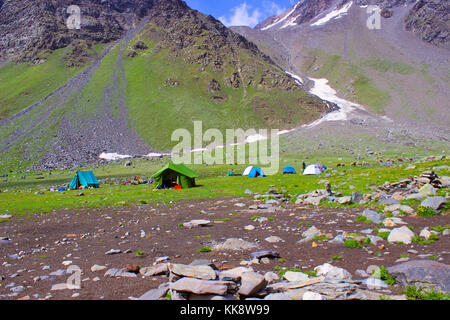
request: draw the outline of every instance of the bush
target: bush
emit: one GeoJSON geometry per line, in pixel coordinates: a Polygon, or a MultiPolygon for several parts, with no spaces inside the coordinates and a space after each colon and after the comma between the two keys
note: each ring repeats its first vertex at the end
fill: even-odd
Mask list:
{"type": "Polygon", "coordinates": [[[376,235],[384,239],[385,240],[387,240],[388,236],[389,238],[390,232],[391,231],[387,231],[383,232],[380,232],[376,235]]]}
{"type": "Polygon", "coordinates": [[[396,282],[394,278],[388,274],[387,270],[384,266],[380,266],[380,268],[375,271],[374,271],[372,275],[384,281],[387,285],[391,286],[395,284],[396,282]]]}
{"type": "Polygon", "coordinates": [[[403,292],[406,296],[408,300],[450,300],[450,296],[449,294],[443,293],[439,290],[440,291],[436,291],[433,287],[428,291],[424,291],[424,289],[422,288],[417,288],[414,286],[407,286],[405,290],[403,292]]]}
{"type": "Polygon", "coordinates": [[[418,206],[417,209],[417,215],[424,217],[430,217],[435,216],[440,214],[436,212],[432,209],[424,206],[418,206]]]}
{"type": "Polygon", "coordinates": [[[363,246],[358,240],[354,239],[349,239],[344,242],[344,246],[351,248],[362,248],[363,246]]]}

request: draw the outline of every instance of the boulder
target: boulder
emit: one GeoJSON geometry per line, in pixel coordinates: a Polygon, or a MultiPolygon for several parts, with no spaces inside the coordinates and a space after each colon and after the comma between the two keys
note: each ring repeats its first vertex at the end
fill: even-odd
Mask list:
{"type": "Polygon", "coordinates": [[[255,271],[250,267],[238,267],[233,269],[225,270],[220,272],[219,277],[220,280],[234,281],[238,282],[241,278],[241,275],[246,272],[250,272],[255,271]]]}
{"type": "Polygon", "coordinates": [[[156,264],[156,265],[149,267],[144,267],[139,270],[139,271],[142,276],[149,277],[165,274],[169,273],[168,272],[168,265],[166,264],[156,264]]]}
{"type": "Polygon", "coordinates": [[[352,203],[359,204],[364,203],[366,202],[364,198],[364,195],[362,194],[357,192],[353,192],[352,195],[352,200],[351,198],[352,203]]]}
{"type": "Polygon", "coordinates": [[[315,237],[321,234],[320,230],[318,229],[314,226],[313,226],[309,228],[309,229],[302,233],[303,239],[299,241],[300,243],[309,241],[315,237]]]}
{"type": "Polygon", "coordinates": [[[169,289],[169,283],[162,283],[158,288],[149,290],[144,294],[137,299],[139,300],[158,300],[164,297],[167,293],[169,289]]]}
{"type": "Polygon", "coordinates": [[[211,224],[210,223],[212,222],[209,220],[205,220],[200,219],[196,220],[192,220],[186,223],[183,223],[183,226],[189,229],[196,227],[202,226],[201,227],[211,224]]]}
{"type": "Polygon", "coordinates": [[[241,284],[238,292],[240,295],[247,296],[252,296],[263,289],[264,289],[267,284],[267,282],[264,276],[259,274],[255,272],[246,272],[241,274],[241,284]]]}
{"type": "Polygon", "coordinates": [[[381,222],[385,219],[382,215],[374,211],[369,209],[365,209],[361,215],[367,218],[367,220],[371,220],[372,222],[377,224],[381,222]]]}
{"type": "Polygon", "coordinates": [[[318,277],[322,276],[326,278],[327,279],[343,281],[347,280],[351,280],[352,278],[351,274],[346,270],[345,269],[333,266],[331,264],[325,263],[325,264],[318,266],[314,269],[316,272],[316,276],[318,277]]]}
{"type": "Polygon", "coordinates": [[[296,281],[305,281],[309,280],[309,276],[306,274],[302,272],[287,271],[283,276],[283,280],[284,279],[291,282],[296,281]]]}
{"type": "Polygon", "coordinates": [[[191,277],[199,279],[208,280],[216,280],[216,274],[214,270],[210,266],[204,265],[198,265],[196,266],[180,264],[169,264],[169,271],[177,275],[185,277],[191,277]]]}
{"type": "Polygon", "coordinates": [[[447,202],[446,198],[441,196],[436,196],[438,197],[432,197],[425,199],[427,200],[422,201],[421,205],[425,207],[430,208],[434,210],[438,210],[443,207],[446,203],[447,202]]]}
{"type": "Polygon", "coordinates": [[[404,226],[400,228],[393,229],[389,235],[387,240],[392,243],[397,242],[401,242],[405,244],[410,244],[412,241],[412,239],[415,235],[408,227],[404,226]]]}
{"type": "Polygon", "coordinates": [[[215,244],[213,247],[214,250],[235,250],[237,251],[251,249],[257,247],[257,245],[251,242],[249,242],[239,238],[230,238],[221,243],[215,244]]]}
{"type": "Polygon", "coordinates": [[[415,285],[428,287],[429,286],[435,286],[445,292],[450,292],[450,266],[445,264],[430,260],[413,260],[388,268],[388,273],[404,286],[409,285],[415,285]]]}
{"type": "Polygon", "coordinates": [[[234,282],[223,281],[211,280],[203,280],[194,278],[184,277],[174,283],[170,283],[169,288],[172,290],[191,293],[198,294],[208,294],[219,295],[223,296],[227,293],[229,286],[234,285],[234,282]]]}
{"type": "Polygon", "coordinates": [[[279,258],[280,256],[280,255],[277,251],[271,250],[264,250],[262,251],[252,252],[250,255],[250,256],[252,260],[259,259],[266,257],[271,258],[279,258]]]}
{"type": "Polygon", "coordinates": [[[337,198],[338,203],[341,204],[351,204],[352,202],[352,197],[350,196],[343,196],[345,197],[337,198]]]}

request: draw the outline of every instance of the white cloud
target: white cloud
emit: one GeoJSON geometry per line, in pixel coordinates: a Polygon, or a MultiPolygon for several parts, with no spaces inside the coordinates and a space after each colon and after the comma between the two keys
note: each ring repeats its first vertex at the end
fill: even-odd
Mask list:
{"type": "Polygon", "coordinates": [[[281,7],[276,3],[273,1],[269,1],[265,0],[264,2],[263,0],[263,6],[265,13],[269,14],[270,15],[280,15],[286,12],[287,10],[286,8],[282,7],[281,7]]]}
{"type": "Polygon", "coordinates": [[[222,16],[218,18],[224,25],[229,26],[246,26],[253,27],[257,25],[262,17],[262,13],[257,8],[251,11],[252,7],[245,2],[239,6],[231,9],[232,15],[228,17],[222,16]]]}

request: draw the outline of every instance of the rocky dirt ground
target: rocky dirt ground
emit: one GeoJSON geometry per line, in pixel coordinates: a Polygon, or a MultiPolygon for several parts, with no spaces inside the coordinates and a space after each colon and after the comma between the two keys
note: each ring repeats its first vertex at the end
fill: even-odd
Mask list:
{"type": "MultiPolygon", "coordinates": [[[[65,210],[48,214],[39,214],[27,216],[15,216],[0,224],[0,299],[43,299],[124,300],[138,298],[161,285],[159,292],[152,291],[146,296],[154,299],[167,297],[169,282],[173,289],[177,280],[206,279],[194,273],[202,272],[205,265],[212,266],[221,280],[231,280],[222,273],[237,267],[244,267],[249,269],[235,269],[234,283],[226,296],[233,299],[246,297],[263,298],[272,292],[271,299],[302,298],[307,290],[313,298],[326,299],[379,299],[380,293],[401,300],[404,284],[398,283],[392,286],[369,287],[361,281],[367,279],[374,266],[390,267],[406,261],[424,260],[431,263],[450,264],[450,238],[447,231],[437,232],[438,240],[430,244],[407,244],[391,243],[375,236],[384,228],[375,223],[357,222],[357,218],[364,211],[365,207],[314,207],[285,202],[255,200],[253,194],[248,197],[196,200],[175,203],[101,209],[65,210]],[[323,283],[307,285],[293,290],[274,287],[274,283],[295,284],[301,280],[315,282],[316,277],[297,277],[299,273],[289,273],[288,279],[276,279],[281,268],[295,268],[302,271],[310,271],[322,264],[315,274],[325,276],[333,268],[325,263],[347,270],[335,269],[331,272],[340,275],[325,288],[323,283]],[[69,277],[70,268],[81,269],[81,288],[67,289],[65,284],[69,277]],[[255,285],[244,295],[236,290],[243,290],[244,278],[240,278],[242,271],[255,271],[249,281],[255,285]],[[365,246],[361,248],[346,247],[341,240],[355,238],[365,246]],[[252,253],[271,249],[252,260],[252,253]],[[194,262],[195,267],[186,273],[183,268],[194,262]],[[362,241],[369,237],[374,241],[369,244],[362,241]],[[258,283],[258,275],[263,277],[264,284],[258,283]],[[338,284],[350,289],[337,290],[338,284]],[[156,264],[160,271],[155,271],[156,264]]],[[[406,225],[418,235],[425,227],[450,226],[450,215],[432,217],[404,216],[384,229],[392,230],[406,225]]],[[[180,291],[170,290],[172,299],[194,299],[200,297],[179,287],[180,291]]],[[[215,294],[216,298],[225,296],[215,294]]]]}

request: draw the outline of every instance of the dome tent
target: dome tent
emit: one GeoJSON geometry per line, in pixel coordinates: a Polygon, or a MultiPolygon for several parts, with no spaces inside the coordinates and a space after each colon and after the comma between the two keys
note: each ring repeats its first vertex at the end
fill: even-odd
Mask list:
{"type": "Polygon", "coordinates": [[[310,165],[304,170],[303,175],[318,175],[322,173],[320,165],[314,164],[315,165],[310,165]]]}
{"type": "Polygon", "coordinates": [[[250,172],[248,176],[249,178],[266,177],[265,173],[259,168],[257,167],[253,167],[253,168],[250,172]]]}
{"type": "Polygon", "coordinates": [[[243,173],[243,176],[248,176],[251,171],[254,167],[252,166],[250,166],[246,168],[243,173]]]}
{"type": "Polygon", "coordinates": [[[283,169],[283,174],[296,174],[296,172],[295,168],[289,165],[287,166],[283,169]]]}

